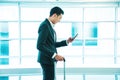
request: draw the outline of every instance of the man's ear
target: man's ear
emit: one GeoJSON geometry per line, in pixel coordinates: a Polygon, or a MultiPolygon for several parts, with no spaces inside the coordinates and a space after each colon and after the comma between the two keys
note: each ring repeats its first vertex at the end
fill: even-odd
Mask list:
{"type": "Polygon", "coordinates": [[[57,14],[55,13],[54,12],[53,17],[57,17],[57,14]]]}

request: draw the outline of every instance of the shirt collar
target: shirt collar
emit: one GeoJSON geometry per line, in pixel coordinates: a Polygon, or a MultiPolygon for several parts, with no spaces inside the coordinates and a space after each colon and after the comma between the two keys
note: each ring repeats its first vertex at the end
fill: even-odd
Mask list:
{"type": "Polygon", "coordinates": [[[48,19],[48,20],[50,23],[53,28],[55,25],[56,24],[54,24],[48,19]]]}

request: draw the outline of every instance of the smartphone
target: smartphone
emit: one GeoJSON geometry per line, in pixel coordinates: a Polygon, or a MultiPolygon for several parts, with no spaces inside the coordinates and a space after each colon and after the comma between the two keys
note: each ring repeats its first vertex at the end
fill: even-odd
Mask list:
{"type": "Polygon", "coordinates": [[[78,35],[78,32],[73,38],[72,36],[73,41],[78,35]]]}

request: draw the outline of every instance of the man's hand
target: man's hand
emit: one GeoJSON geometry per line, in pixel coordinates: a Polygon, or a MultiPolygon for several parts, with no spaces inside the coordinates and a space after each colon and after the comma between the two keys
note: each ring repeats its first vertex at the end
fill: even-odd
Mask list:
{"type": "Polygon", "coordinates": [[[64,59],[64,57],[60,55],[56,54],[55,59],[58,61],[63,61],[64,59]]]}
{"type": "Polygon", "coordinates": [[[67,43],[71,43],[74,39],[70,37],[67,39],[67,43]]]}

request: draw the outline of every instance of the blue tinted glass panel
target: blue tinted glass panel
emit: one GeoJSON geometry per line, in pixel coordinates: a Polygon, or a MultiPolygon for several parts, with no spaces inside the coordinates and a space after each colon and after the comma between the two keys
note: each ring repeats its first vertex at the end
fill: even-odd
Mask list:
{"type": "MultiPolygon", "coordinates": [[[[9,41],[5,39],[9,37],[8,28],[7,24],[5,23],[1,24],[3,25],[0,24],[0,39],[4,39],[2,40],[0,40],[0,56],[4,56],[9,56],[9,41]]],[[[5,64],[9,64],[9,59],[7,58],[3,58],[1,57],[0,60],[0,64],[7,65],[5,64]]]]}
{"type": "Polygon", "coordinates": [[[91,37],[96,38],[98,37],[98,33],[96,32],[98,32],[97,25],[96,24],[92,25],[95,27],[92,28],[92,32],[91,37]]]}
{"type": "Polygon", "coordinates": [[[86,23],[84,26],[84,35],[85,39],[96,38],[98,37],[98,23],[86,23]]]}
{"type": "Polygon", "coordinates": [[[81,40],[75,39],[72,43],[73,46],[82,46],[83,44],[83,40],[81,40]]]}
{"type": "Polygon", "coordinates": [[[78,34],[74,41],[72,43],[73,46],[82,46],[83,45],[82,34],[83,30],[82,29],[82,24],[80,23],[72,23],[71,33],[72,37],[76,36],[76,34],[78,34]]]}
{"type": "Polygon", "coordinates": [[[85,45],[88,46],[97,46],[97,40],[85,40],[85,45]]]}
{"type": "MultiPolygon", "coordinates": [[[[8,65],[10,63],[8,61],[10,60],[7,58],[0,58],[0,64],[4,65],[8,65]]],[[[0,78],[0,80],[1,80],[1,79],[0,78]]]]}
{"type": "Polygon", "coordinates": [[[8,40],[4,40],[0,41],[0,55],[5,56],[7,56],[9,51],[9,45],[8,40]]]}
{"type": "Polygon", "coordinates": [[[97,46],[97,40],[93,40],[98,38],[98,23],[86,23],[84,26],[84,34],[85,42],[85,46],[97,46]]]}
{"type": "Polygon", "coordinates": [[[82,23],[77,23],[73,22],[72,24],[71,33],[72,37],[76,35],[78,33],[77,39],[82,39],[83,28],[82,27],[82,23]]]}
{"type": "Polygon", "coordinates": [[[9,80],[9,77],[7,76],[0,76],[0,80],[9,80]]]}

